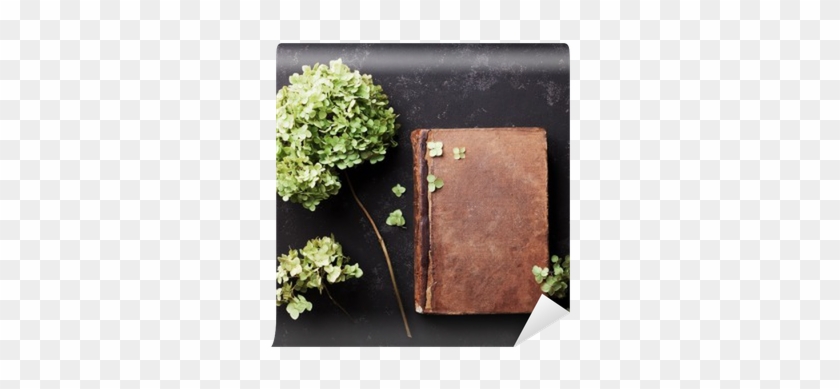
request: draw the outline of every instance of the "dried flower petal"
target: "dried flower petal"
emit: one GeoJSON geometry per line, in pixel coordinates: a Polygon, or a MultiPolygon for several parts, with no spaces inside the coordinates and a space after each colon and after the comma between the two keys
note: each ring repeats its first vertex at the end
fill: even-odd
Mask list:
{"type": "Polygon", "coordinates": [[[390,213],[390,214],[386,221],[386,224],[391,226],[404,227],[405,225],[405,219],[403,215],[401,210],[398,209],[390,213]]]}
{"type": "Polygon", "coordinates": [[[399,184],[397,184],[392,188],[392,192],[398,197],[401,197],[402,195],[406,190],[404,187],[399,184]]]}

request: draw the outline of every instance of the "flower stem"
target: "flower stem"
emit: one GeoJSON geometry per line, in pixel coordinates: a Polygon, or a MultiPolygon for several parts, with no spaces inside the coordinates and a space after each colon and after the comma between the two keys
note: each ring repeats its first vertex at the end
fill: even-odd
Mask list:
{"type": "Polygon", "coordinates": [[[395,293],[406,331],[407,337],[412,338],[403,305],[396,281],[390,258],[386,246],[382,237],[378,230],[374,221],[358,197],[355,191],[349,176],[345,170],[345,176],[351,192],[356,202],[366,216],[372,227],[379,241],[382,250],[384,254],[390,275],[395,293]]]}
{"type": "Polygon", "coordinates": [[[329,291],[327,287],[326,282],[323,286],[326,293],[329,298],[340,310],[344,312],[347,317],[353,322],[355,322],[355,321],[349,313],[335,300],[329,291]]]}

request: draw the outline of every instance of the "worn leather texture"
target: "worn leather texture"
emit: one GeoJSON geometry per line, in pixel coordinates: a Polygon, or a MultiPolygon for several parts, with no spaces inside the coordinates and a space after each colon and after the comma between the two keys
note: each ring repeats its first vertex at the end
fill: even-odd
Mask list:
{"type": "Polygon", "coordinates": [[[503,128],[431,129],[414,130],[411,137],[414,157],[415,216],[415,309],[418,313],[455,315],[465,314],[530,313],[541,293],[531,271],[534,265],[545,266],[548,256],[547,142],[544,128],[503,128]],[[430,194],[425,178],[430,173],[443,180],[444,186],[430,194]],[[427,142],[443,142],[443,156],[430,157],[426,149],[427,142]],[[466,147],[466,159],[454,159],[453,147],[466,147]]]}

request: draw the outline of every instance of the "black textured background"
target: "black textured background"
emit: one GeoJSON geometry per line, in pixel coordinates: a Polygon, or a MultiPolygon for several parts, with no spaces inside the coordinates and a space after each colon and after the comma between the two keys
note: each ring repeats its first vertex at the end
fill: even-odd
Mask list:
{"type": "MultiPolygon", "coordinates": [[[[277,197],[277,255],[302,246],[311,238],[333,234],[353,261],[359,262],[365,276],[330,287],[332,294],[354,318],[355,322],[349,319],[324,296],[311,292],[306,296],[315,307],[293,322],[282,306],[278,308],[274,346],[513,346],[529,315],[430,316],[415,313],[413,299],[413,195],[410,132],[418,128],[533,126],[546,128],[548,135],[550,253],[569,254],[569,49],[564,44],[281,44],[277,48],[277,90],[288,83],[289,75],[301,72],[301,67],[340,58],[352,69],[373,75],[374,83],[381,84],[399,118],[398,146],[389,150],[385,160],[379,163],[360,165],[348,171],[358,195],[376,222],[387,244],[413,337],[406,337],[384,258],[373,230],[350,194],[344,176],[339,194],[321,203],[314,213],[277,197]],[[406,230],[385,225],[388,213],[401,208],[406,218],[406,230]],[[391,189],[397,182],[408,189],[400,199],[394,196],[391,189]]],[[[568,297],[560,303],[568,309],[568,297]]],[[[272,274],[276,269],[276,258],[272,263],[272,274]]]]}

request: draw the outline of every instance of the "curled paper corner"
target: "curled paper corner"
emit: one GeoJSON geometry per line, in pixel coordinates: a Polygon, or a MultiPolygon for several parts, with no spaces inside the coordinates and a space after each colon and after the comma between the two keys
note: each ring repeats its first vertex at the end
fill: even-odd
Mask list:
{"type": "Polygon", "coordinates": [[[514,346],[518,346],[555,322],[561,319],[570,313],[570,312],[544,295],[541,295],[529,318],[519,336],[514,346]]]}

